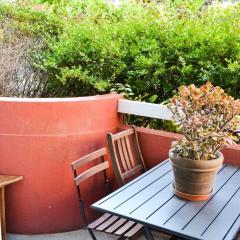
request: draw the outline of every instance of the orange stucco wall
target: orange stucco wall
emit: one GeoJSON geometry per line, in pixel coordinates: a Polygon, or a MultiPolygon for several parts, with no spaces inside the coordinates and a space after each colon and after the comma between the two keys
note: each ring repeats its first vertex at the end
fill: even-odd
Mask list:
{"type": "MultiPolygon", "coordinates": [[[[161,131],[143,128],[137,128],[140,143],[143,155],[148,167],[149,168],[154,167],[153,166],[162,161],[168,158],[168,153],[171,146],[171,142],[174,141],[180,137],[182,137],[178,134],[177,134],[161,131]]],[[[224,161],[226,164],[230,164],[238,166],[240,166],[240,145],[235,145],[227,147],[226,148],[222,150],[222,152],[224,156],[224,161]]]]}
{"type": "MultiPolygon", "coordinates": [[[[82,156],[106,145],[105,141],[106,133],[115,131],[119,125],[119,117],[117,113],[117,100],[121,97],[118,95],[105,95],[101,96],[64,99],[26,99],[0,98],[0,174],[19,175],[24,175],[24,180],[11,186],[7,187],[6,200],[7,231],[13,233],[27,233],[27,234],[60,232],[78,229],[82,226],[76,192],[73,181],[70,163],[82,156]]],[[[98,186],[98,182],[96,178],[86,183],[86,201],[90,203],[102,194],[97,192],[98,186]]],[[[93,214],[88,210],[89,216],[93,214]]]]}
{"type": "MultiPolygon", "coordinates": [[[[24,233],[28,234],[61,232],[82,228],[82,224],[76,191],[73,180],[70,163],[80,157],[106,145],[106,133],[120,131],[128,127],[122,125],[122,118],[117,113],[117,100],[122,97],[118,95],[105,95],[101,96],[64,99],[22,99],[0,98],[0,174],[24,175],[24,180],[7,188],[6,197],[7,231],[13,233],[24,233]]],[[[172,141],[176,139],[181,135],[142,128],[137,128],[141,148],[147,167],[150,168],[167,158],[172,141]]],[[[87,214],[91,219],[97,215],[88,206],[102,196],[100,175],[92,178],[83,185],[84,200],[87,204],[87,214]]],[[[225,162],[240,166],[240,144],[224,149],[225,162]]],[[[110,163],[108,174],[113,188],[117,186],[110,163]]]]}

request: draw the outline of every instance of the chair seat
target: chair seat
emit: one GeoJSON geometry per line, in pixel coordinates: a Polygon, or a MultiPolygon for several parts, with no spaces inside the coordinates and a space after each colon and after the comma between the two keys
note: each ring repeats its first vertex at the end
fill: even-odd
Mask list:
{"type": "Polygon", "coordinates": [[[120,236],[124,236],[130,238],[132,237],[139,232],[140,232],[143,227],[143,225],[128,220],[123,218],[117,217],[117,216],[106,213],[90,224],[88,226],[89,229],[101,231],[106,233],[113,234],[120,236]]]}

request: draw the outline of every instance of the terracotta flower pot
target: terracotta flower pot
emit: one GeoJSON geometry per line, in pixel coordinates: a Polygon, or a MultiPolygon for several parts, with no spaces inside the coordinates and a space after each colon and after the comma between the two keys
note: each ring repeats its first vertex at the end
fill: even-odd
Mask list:
{"type": "Polygon", "coordinates": [[[217,159],[203,161],[186,159],[180,157],[176,155],[170,149],[169,155],[171,164],[172,164],[174,176],[174,186],[175,194],[180,197],[188,200],[195,201],[199,201],[208,199],[210,197],[214,184],[217,172],[221,168],[223,160],[223,156],[221,152],[217,152],[217,159]]]}

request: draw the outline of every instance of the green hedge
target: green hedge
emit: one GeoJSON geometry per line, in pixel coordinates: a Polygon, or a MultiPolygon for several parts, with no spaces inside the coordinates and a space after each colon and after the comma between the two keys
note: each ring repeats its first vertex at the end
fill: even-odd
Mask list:
{"type": "Polygon", "coordinates": [[[128,94],[129,98],[153,102],[160,102],[164,101],[173,95],[179,85],[194,83],[198,86],[207,80],[211,80],[215,84],[220,86],[236,98],[240,98],[240,3],[224,8],[219,6],[199,9],[203,1],[192,1],[188,0],[180,1],[166,1],[160,5],[154,4],[142,4],[131,1],[118,7],[108,4],[101,0],[61,1],[56,0],[54,4],[46,7],[44,12],[37,12],[30,9],[18,9],[0,4],[0,19],[11,19],[15,28],[19,29],[19,34],[30,34],[37,38],[44,39],[45,47],[40,54],[32,55],[35,66],[45,71],[47,79],[44,96],[77,96],[90,95],[109,92],[113,88],[127,93],[130,87],[133,94],[128,94]]]}
{"type": "Polygon", "coordinates": [[[2,3],[0,3],[0,29],[4,26],[2,25],[9,22],[11,23],[10,27],[15,31],[16,37],[30,36],[41,39],[46,41],[51,39],[55,39],[55,37],[59,35],[63,30],[63,20],[54,14],[46,13],[38,11],[35,11],[30,8],[22,8],[14,7],[14,5],[10,5],[2,3]]]}
{"type": "MultiPolygon", "coordinates": [[[[38,11],[34,11],[30,8],[18,8],[18,5],[8,5],[0,2],[0,96],[29,97],[40,97],[45,91],[46,75],[44,71],[39,70],[40,65],[36,65],[37,63],[41,63],[44,52],[49,48],[50,39],[57,40],[56,39],[63,30],[63,21],[54,14],[48,14],[38,11]]],[[[22,3],[27,3],[27,1],[18,1],[22,3]]]]}
{"type": "Polygon", "coordinates": [[[240,4],[236,4],[226,8],[216,6],[201,10],[189,1],[183,1],[178,5],[171,6],[167,3],[162,5],[152,4],[147,5],[130,3],[117,7],[98,1],[90,1],[89,3],[81,6],[77,15],[67,21],[64,32],[57,41],[51,41],[49,50],[44,56],[43,65],[48,74],[49,80],[48,88],[50,95],[71,96],[89,95],[108,92],[116,83],[129,84],[134,94],[134,98],[149,99],[149,97],[157,95],[156,102],[161,102],[172,96],[179,85],[194,83],[199,85],[209,79],[215,84],[220,86],[233,96],[239,98],[240,92],[240,4]]]}

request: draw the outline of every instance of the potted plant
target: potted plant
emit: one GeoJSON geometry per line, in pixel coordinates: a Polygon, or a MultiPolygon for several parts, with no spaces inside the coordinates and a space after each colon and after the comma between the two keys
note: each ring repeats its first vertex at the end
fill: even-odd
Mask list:
{"type": "Polygon", "coordinates": [[[173,167],[174,177],[174,189],[177,196],[190,200],[204,200],[208,199],[212,191],[216,175],[222,164],[223,160],[223,154],[219,151],[226,146],[234,143],[233,133],[239,124],[240,104],[240,100],[236,100],[232,97],[227,95],[221,87],[214,87],[209,81],[198,89],[194,84],[187,87],[183,86],[179,87],[178,94],[171,99],[168,106],[172,113],[176,124],[180,127],[183,137],[172,143],[172,147],[169,153],[170,160],[173,167]]]}

